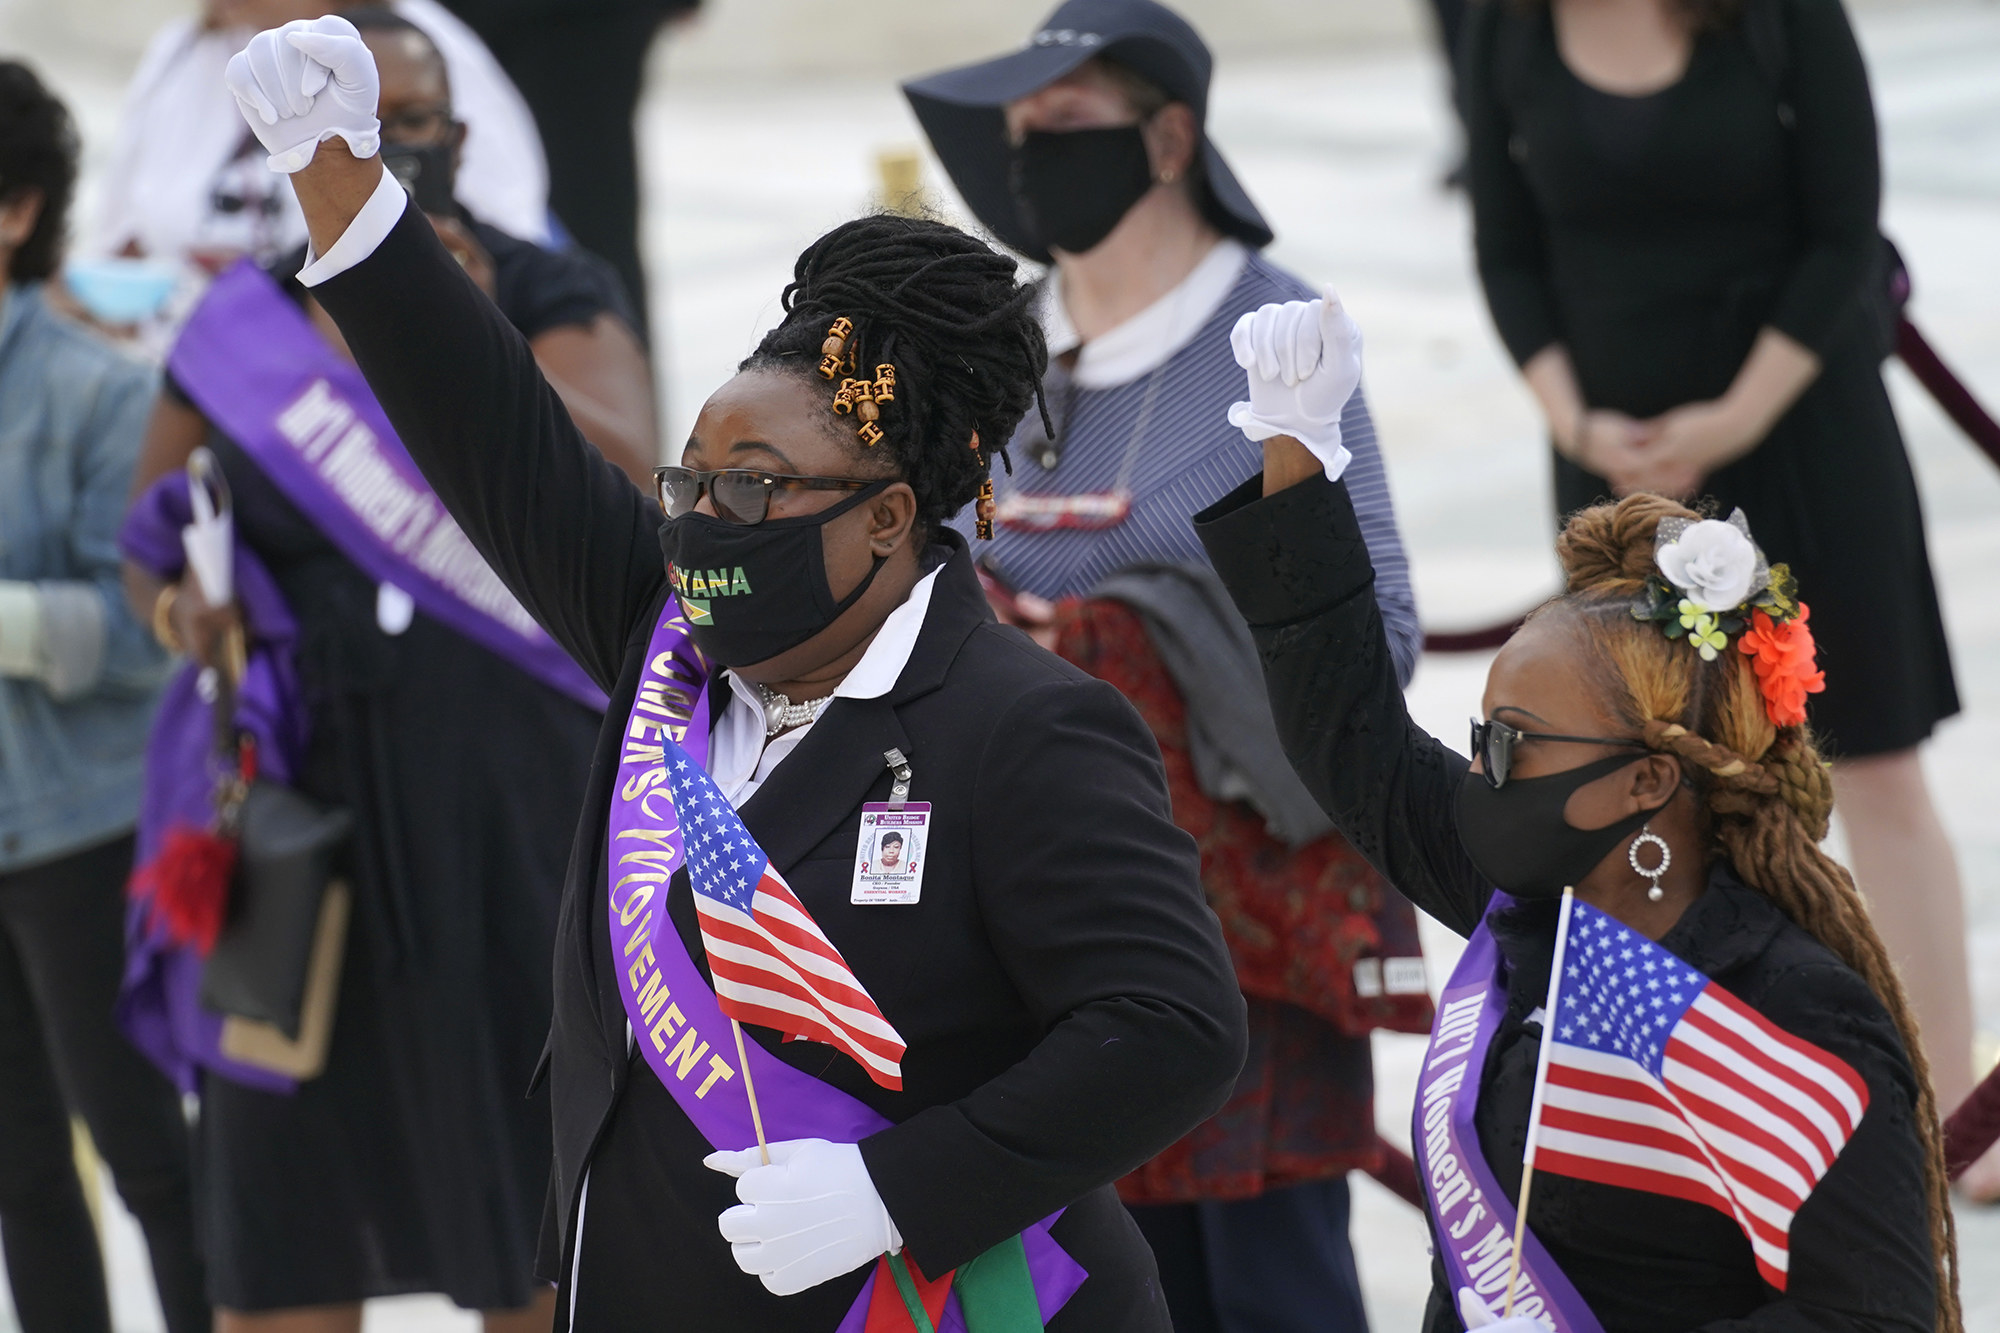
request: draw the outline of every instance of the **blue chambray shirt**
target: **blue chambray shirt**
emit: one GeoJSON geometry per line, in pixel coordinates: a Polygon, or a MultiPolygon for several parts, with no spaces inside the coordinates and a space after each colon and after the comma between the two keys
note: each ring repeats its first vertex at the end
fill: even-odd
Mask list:
{"type": "Polygon", "coordinates": [[[126,608],[116,542],[157,376],[46,307],[39,284],[10,284],[0,311],[0,579],[35,582],[44,593],[44,623],[63,618],[50,610],[58,602],[90,624],[86,649],[46,680],[0,676],[0,875],[80,851],[129,830],[135,822],[142,784],[143,750],[167,660],[126,608]],[[97,608],[77,603],[94,594],[102,603],[102,634],[96,634],[97,608]]]}

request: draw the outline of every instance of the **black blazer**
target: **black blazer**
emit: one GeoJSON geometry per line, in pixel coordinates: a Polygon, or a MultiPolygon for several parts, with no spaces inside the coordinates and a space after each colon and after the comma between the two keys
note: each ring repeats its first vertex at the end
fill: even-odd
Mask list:
{"type": "MultiPolygon", "coordinates": [[[[1555,1175],[1537,1176],[1528,1218],[1532,1229],[1606,1328],[1617,1333],[1788,1333],[1837,1328],[1846,1333],[1925,1333],[1934,1328],[1936,1301],[1914,1074],[1894,1023],[1862,977],[1719,862],[1705,892],[1659,942],[1782,1028],[1846,1060],[1866,1082],[1871,1102],[1856,1132],[1793,1220],[1788,1290],[1763,1284],[1747,1241],[1731,1219],[1703,1204],[1555,1175]]],[[[1261,475],[1195,518],[1201,538],[1257,640],[1281,736],[1300,775],[1345,836],[1412,901],[1463,936],[1476,929],[1493,891],[1465,854],[1455,826],[1456,795],[1470,762],[1419,728],[1407,715],[1371,590],[1373,575],[1346,488],[1319,477],[1261,499],[1261,475]]],[[[1499,1185],[1517,1193],[1541,1029],[1527,1018],[1546,996],[1556,920],[1555,905],[1543,901],[1495,917],[1494,936],[1509,970],[1507,1009],[1482,1073],[1474,1126],[1499,1185]]],[[[1452,1333],[1463,1328],[1437,1263],[1425,1333],[1452,1333]]]]}
{"type": "MultiPolygon", "coordinates": [[[[748,826],[908,1042],[902,1093],[885,1092],[832,1048],[745,1029],[778,1056],[843,1088],[895,1123],[861,1145],[872,1177],[920,1269],[940,1274],[1064,1206],[1056,1236],[1092,1275],[1054,1328],[1166,1330],[1151,1258],[1109,1186],[1223,1103],[1244,1055],[1244,1009],[1218,926],[1200,895],[1194,844],[1174,826],[1157,745],[1123,696],[992,622],[962,539],[945,532],[944,565],[909,665],[885,698],[837,701],[741,812],[748,826]],[[887,799],[887,749],[900,748],[915,768],[911,797],[934,805],[921,905],[854,908],[847,899],[863,801],[887,799]]],[[[592,1165],[579,1319],[642,1290],[656,1317],[664,1301],[694,1328],[830,1331],[863,1279],[860,1272],[781,1302],[736,1269],[714,1220],[733,1200],[731,1181],[699,1166],[707,1145],[626,1050],[626,1024],[607,953],[605,823],[619,745],[650,634],[667,595],[654,505],[583,441],[519,338],[452,261],[413,209],[370,258],[317,288],[405,444],[458,522],[512,590],[611,696],[566,882],[555,956],[555,1015],[548,1049],[557,1157],[540,1268],[567,1280],[579,1185],[592,1165]]],[[[671,888],[670,913],[698,962],[701,948],[684,879],[671,888]]],[[[623,1326],[608,1312],[590,1327],[623,1326]]]]}

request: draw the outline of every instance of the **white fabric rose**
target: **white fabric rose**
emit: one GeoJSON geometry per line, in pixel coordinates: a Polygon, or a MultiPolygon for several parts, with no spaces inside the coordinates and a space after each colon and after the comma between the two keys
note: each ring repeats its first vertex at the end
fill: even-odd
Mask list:
{"type": "Polygon", "coordinates": [[[1732,611],[1751,594],[1758,562],[1757,548],[1747,535],[1731,523],[1717,520],[1705,520],[1689,525],[1675,540],[1660,545],[1654,554],[1661,573],[1691,601],[1712,612],[1732,611]]]}

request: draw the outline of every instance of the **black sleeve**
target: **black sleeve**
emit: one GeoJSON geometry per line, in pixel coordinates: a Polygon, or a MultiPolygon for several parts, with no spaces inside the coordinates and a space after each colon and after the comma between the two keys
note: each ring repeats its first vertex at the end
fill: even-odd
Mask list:
{"type": "Polygon", "coordinates": [[[1469,761],[1424,732],[1409,718],[1372,590],[1373,571],[1346,486],[1319,476],[1261,499],[1261,473],[1194,519],[1210,559],[1248,623],[1258,646],[1279,733],[1294,768],[1342,834],[1412,902],[1463,936],[1472,933],[1492,890],[1466,857],[1455,830],[1456,795],[1469,761]]]}
{"type": "Polygon", "coordinates": [[[1500,63],[1529,36],[1520,26],[1534,19],[1512,13],[1514,6],[1498,0],[1472,5],[1459,55],[1459,76],[1467,138],[1467,188],[1473,211],[1476,261],[1486,299],[1498,332],[1518,365],[1562,337],[1548,275],[1542,216],[1512,149],[1515,131],[1501,95],[1500,63]]]}
{"type": "Polygon", "coordinates": [[[1704,1324],[1698,1333],[1934,1333],[1937,1305],[1922,1136],[1914,1109],[1916,1082],[1892,1022],[1861,976],[1830,962],[1791,970],[1756,1007],[1776,1024],[1847,1062],[1867,1085],[1869,1103],[1856,1131],[1794,1217],[1790,1233],[1787,1289],[1747,1316],[1704,1324]]]}
{"type": "Polygon", "coordinates": [[[1781,289],[1770,324],[1821,355],[1857,308],[1857,297],[1876,272],[1881,246],[1879,228],[1880,169],[1876,126],[1865,66],[1840,0],[1788,0],[1788,37],[1791,43],[1789,101],[1793,117],[1793,172],[1801,250],[1781,289]]]}
{"type": "Polygon", "coordinates": [[[455,520],[520,602],[607,692],[613,689],[634,624],[655,600],[664,581],[656,506],[584,439],[537,367],[527,343],[452,259],[421,212],[411,206],[372,255],[314,289],[314,295],[331,314],[404,445],[455,520]]]}
{"type": "Polygon", "coordinates": [[[918,1265],[927,1273],[945,1272],[1143,1163],[1219,1109],[1232,1089],[1245,1055],[1245,1006],[1217,923],[1202,895],[1194,841],[1174,825],[1158,747],[1136,712],[1114,688],[1100,681],[1060,680],[1026,691],[1009,703],[980,766],[974,806],[984,812],[974,844],[975,889],[991,946],[1048,1033],[1020,1063],[955,1103],[931,1108],[861,1143],[869,1172],[918,1265]]]}

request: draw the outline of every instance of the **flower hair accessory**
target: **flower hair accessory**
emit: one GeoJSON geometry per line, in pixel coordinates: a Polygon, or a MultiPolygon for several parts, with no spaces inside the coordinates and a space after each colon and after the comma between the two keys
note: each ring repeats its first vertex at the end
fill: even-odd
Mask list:
{"type": "Polygon", "coordinates": [[[1808,625],[1809,609],[1797,600],[1796,584],[1786,564],[1770,565],[1756,544],[1740,508],[1725,520],[1662,519],[1655,539],[1656,572],[1649,576],[1630,608],[1635,619],[1657,624],[1669,640],[1687,639],[1705,661],[1714,661],[1735,639],[1738,650],[1751,657],[1767,713],[1774,726],[1800,725],[1806,720],[1805,695],[1824,691],[1824,676],[1814,665],[1816,648],[1808,625]]]}

